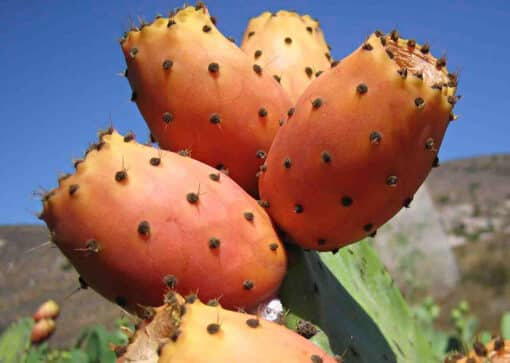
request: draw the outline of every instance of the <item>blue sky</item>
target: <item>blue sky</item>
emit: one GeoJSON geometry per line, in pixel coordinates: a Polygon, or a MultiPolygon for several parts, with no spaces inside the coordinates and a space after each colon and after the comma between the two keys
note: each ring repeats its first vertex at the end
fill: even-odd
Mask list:
{"type": "MultiPolygon", "coordinates": [[[[38,223],[32,212],[40,211],[40,202],[31,193],[40,186],[50,189],[55,186],[58,172],[72,172],[71,158],[81,156],[88,144],[94,140],[97,130],[107,126],[111,115],[114,126],[123,133],[132,129],[140,140],[146,140],[148,131],[134,104],[129,101],[130,89],[125,79],[115,75],[124,69],[124,62],[117,39],[139,15],[148,21],[157,13],[167,14],[169,10],[183,4],[176,1],[68,1],[38,1],[0,0],[0,81],[0,146],[0,224],[38,223]]],[[[447,52],[449,69],[460,72],[459,93],[464,97],[455,109],[461,118],[450,126],[440,152],[440,160],[446,160],[484,154],[510,152],[509,101],[508,97],[510,48],[505,37],[510,33],[510,1],[503,1],[361,1],[351,2],[337,1],[212,1],[207,2],[211,14],[217,16],[219,29],[226,35],[234,36],[239,42],[248,19],[266,10],[292,9],[318,17],[336,59],[350,53],[371,32],[378,28],[387,31],[397,27],[403,37],[415,38],[420,42],[429,41],[435,55],[447,52]]]]}

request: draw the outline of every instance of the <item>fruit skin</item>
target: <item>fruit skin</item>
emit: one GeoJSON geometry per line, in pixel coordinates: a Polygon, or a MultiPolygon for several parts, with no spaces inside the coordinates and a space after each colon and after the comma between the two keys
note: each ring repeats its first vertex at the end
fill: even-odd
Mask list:
{"type": "Polygon", "coordinates": [[[49,338],[54,332],[56,328],[55,320],[44,318],[35,323],[32,328],[31,335],[31,342],[34,344],[41,343],[49,338]]]}
{"type": "Polygon", "coordinates": [[[510,363],[510,341],[502,339],[501,337],[497,337],[485,345],[479,342],[475,342],[473,346],[473,350],[466,355],[468,356],[463,356],[460,354],[454,354],[444,359],[445,363],[496,363],[510,363]]]}
{"type": "Polygon", "coordinates": [[[253,307],[274,294],[280,284],[286,269],[286,254],[268,216],[259,204],[229,178],[211,167],[190,158],[136,143],[130,133],[124,137],[110,129],[101,134],[100,142],[90,147],[84,161],[76,163],[76,173],[60,179],[60,186],[43,198],[44,208],[40,216],[47,224],[54,241],[78,271],[84,283],[129,311],[134,311],[142,306],[160,306],[164,292],[172,287],[184,294],[197,291],[206,299],[219,298],[226,307],[253,307]]]}
{"type": "Polygon", "coordinates": [[[228,170],[228,175],[252,195],[257,195],[257,182],[256,175],[272,142],[281,120],[291,105],[291,101],[272,75],[265,72],[257,73],[250,58],[219,32],[205,7],[201,5],[196,7],[187,7],[167,18],[156,18],[152,23],[128,32],[120,42],[127,64],[127,77],[133,91],[133,98],[146,121],[154,138],[162,148],[173,151],[190,150],[192,157],[215,167],[228,170]]]}
{"type": "Polygon", "coordinates": [[[457,99],[455,95],[457,76],[446,71],[443,60],[432,57],[427,46],[408,46],[408,41],[398,38],[398,33],[393,32],[389,35],[373,34],[353,53],[313,82],[299,99],[295,111],[280,130],[269,152],[264,173],[259,177],[260,196],[271,204],[268,211],[275,222],[303,247],[320,250],[333,250],[375,233],[377,228],[395,215],[402,206],[407,206],[437,160],[437,153],[450,120],[455,119],[451,113],[453,105],[457,99]]]}
{"type": "Polygon", "coordinates": [[[219,306],[213,307],[202,304],[198,299],[185,303],[180,295],[168,298],[171,303],[156,309],[156,314],[150,323],[142,325],[133,342],[128,348],[126,354],[121,358],[120,362],[170,363],[206,363],[236,362],[253,363],[257,362],[278,363],[282,362],[309,363],[337,363],[334,359],[311,342],[283,326],[256,317],[258,316],[225,310],[219,306]]]}
{"type": "Polygon", "coordinates": [[[331,59],[330,51],[318,22],[307,15],[300,15],[295,12],[281,10],[275,13],[265,12],[249,21],[242,40],[241,49],[253,59],[255,63],[259,64],[265,72],[280,77],[280,83],[289,95],[294,104],[310,83],[324,71],[328,70],[331,66],[331,59]]]}
{"type": "Polygon", "coordinates": [[[60,310],[59,305],[53,300],[49,300],[44,303],[40,305],[36,312],[34,313],[33,318],[36,322],[42,319],[54,319],[58,317],[60,310]]]}

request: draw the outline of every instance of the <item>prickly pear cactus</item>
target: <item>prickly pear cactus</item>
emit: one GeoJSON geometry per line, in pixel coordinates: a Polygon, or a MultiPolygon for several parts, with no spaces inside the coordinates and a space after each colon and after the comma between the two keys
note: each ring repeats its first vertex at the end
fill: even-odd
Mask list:
{"type": "Polygon", "coordinates": [[[30,344],[31,333],[34,322],[31,318],[25,318],[11,325],[10,325],[0,337],[0,363],[16,363],[25,362],[25,361],[30,344]]]}
{"type": "Polygon", "coordinates": [[[281,296],[284,307],[289,309],[287,325],[295,329],[298,320],[303,319],[318,325],[328,338],[319,337],[318,343],[343,357],[345,361],[350,363],[403,362],[438,363],[442,357],[434,353],[429,339],[415,320],[412,312],[373,249],[367,241],[341,249],[337,254],[306,251],[293,246],[289,252],[290,264],[288,274],[281,289],[281,296]]]}
{"type": "Polygon", "coordinates": [[[250,20],[245,31],[241,47],[243,51],[253,58],[254,62],[260,66],[262,70],[278,79],[282,86],[288,93],[294,104],[309,84],[331,66],[332,60],[329,47],[326,42],[318,21],[307,15],[300,15],[295,12],[282,10],[275,13],[265,12],[250,20]]]}
{"type": "Polygon", "coordinates": [[[53,240],[81,275],[81,282],[127,310],[145,313],[143,306],[157,306],[163,303],[163,294],[170,288],[185,294],[199,290],[204,299],[221,298],[222,303],[229,308],[242,307],[249,309],[275,294],[283,278],[286,268],[286,254],[269,218],[262,207],[227,176],[209,166],[190,158],[136,143],[132,134],[121,136],[111,128],[100,134],[99,142],[89,149],[84,160],[76,163],[76,173],[59,179],[59,187],[49,192],[43,200],[43,210],[40,217],[47,223],[53,240]]]}
{"type": "Polygon", "coordinates": [[[256,174],[264,159],[279,126],[279,122],[292,103],[278,82],[271,75],[259,70],[253,61],[234,44],[222,35],[215,25],[216,20],[202,3],[194,7],[186,7],[172,14],[168,18],[158,17],[152,23],[130,30],[120,42],[127,66],[126,76],[132,88],[132,100],[136,102],[155,139],[162,148],[173,151],[188,150],[192,157],[224,171],[253,196],[257,194],[257,183],[256,174]]]}
{"type": "Polygon", "coordinates": [[[276,223],[303,247],[325,251],[330,251],[376,233],[377,228],[394,216],[401,208],[409,206],[415,193],[437,161],[437,154],[447,127],[454,117],[452,111],[456,101],[457,74],[447,72],[445,59],[431,56],[429,45],[418,46],[414,40],[402,39],[396,30],[389,34],[375,33],[362,43],[359,48],[333,68],[319,77],[306,89],[273,142],[259,184],[261,197],[269,202],[268,212],[276,223]]]}
{"type": "Polygon", "coordinates": [[[258,362],[275,363],[285,362],[302,363],[336,363],[334,359],[321,349],[301,336],[275,323],[264,320],[255,315],[225,310],[218,305],[210,306],[201,303],[195,294],[185,298],[171,292],[165,299],[168,303],[156,309],[156,313],[152,319],[143,323],[135,336],[132,344],[127,348],[127,352],[121,357],[120,362],[147,363],[212,363],[237,362],[254,363],[258,362]]]}

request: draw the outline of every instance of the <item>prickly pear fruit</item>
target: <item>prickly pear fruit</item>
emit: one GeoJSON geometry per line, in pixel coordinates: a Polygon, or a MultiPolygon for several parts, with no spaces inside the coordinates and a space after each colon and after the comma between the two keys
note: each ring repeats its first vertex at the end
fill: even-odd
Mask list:
{"type": "Polygon", "coordinates": [[[187,7],[173,14],[168,18],[158,17],[150,24],[129,31],[120,41],[127,65],[126,74],[133,91],[132,97],[148,124],[152,135],[162,148],[174,151],[189,150],[192,157],[224,171],[253,196],[257,193],[257,172],[264,159],[279,126],[279,122],[292,103],[283,89],[270,74],[261,70],[237,46],[222,35],[215,25],[215,19],[210,16],[204,5],[187,7]]]}
{"type": "Polygon", "coordinates": [[[35,344],[40,343],[48,339],[54,333],[56,326],[55,321],[52,319],[43,318],[35,323],[32,328],[31,335],[31,342],[35,344]]]}
{"type": "Polygon", "coordinates": [[[47,224],[55,242],[81,275],[81,284],[89,285],[102,295],[130,311],[142,306],[160,306],[165,290],[174,288],[183,294],[198,291],[204,299],[221,298],[221,302],[228,308],[241,307],[250,308],[273,295],[280,284],[286,269],[286,257],[284,249],[264,209],[232,180],[213,168],[190,158],[136,143],[132,134],[122,136],[110,129],[101,134],[99,143],[91,146],[84,160],[76,163],[76,173],[60,179],[59,186],[43,198],[44,208],[40,216],[47,224]]]}
{"type": "Polygon", "coordinates": [[[459,354],[453,354],[445,359],[445,363],[496,363],[510,363],[510,341],[505,341],[502,337],[497,337],[485,345],[478,341],[473,344],[473,350],[466,355],[468,356],[463,356],[459,354]]]}
{"type": "Polygon", "coordinates": [[[124,356],[120,358],[120,362],[169,363],[207,363],[234,362],[253,363],[257,362],[278,363],[282,362],[305,363],[333,363],[337,362],[320,348],[298,334],[281,325],[258,318],[258,316],[225,310],[219,306],[204,305],[194,297],[182,298],[176,294],[166,298],[169,303],[156,309],[156,313],[151,322],[145,325],[139,330],[124,356]]]}
{"type": "Polygon", "coordinates": [[[375,233],[377,228],[411,202],[413,195],[437,161],[437,154],[449,121],[453,119],[452,109],[458,98],[455,94],[458,77],[446,70],[444,57],[437,59],[432,56],[428,45],[418,46],[414,40],[401,39],[396,30],[387,35],[377,32],[369,37],[359,48],[333,68],[314,81],[299,99],[294,114],[289,117],[277,135],[268,155],[260,180],[260,196],[270,204],[268,211],[273,219],[301,245],[308,248],[322,250],[333,250],[375,233]]]}
{"type": "Polygon", "coordinates": [[[330,51],[318,22],[307,15],[300,15],[296,13],[282,10],[275,13],[265,12],[257,17],[250,20],[245,31],[241,47],[264,71],[278,78],[282,86],[288,93],[294,104],[310,83],[324,71],[331,67],[331,58],[330,51]]]}
{"type": "Polygon", "coordinates": [[[59,313],[59,305],[53,300],[49,300],[44,303],[38,307],[37,311],[34,313],[33,318],[36,322],[42,319],[54,319],[58,317],[59,313]]]}

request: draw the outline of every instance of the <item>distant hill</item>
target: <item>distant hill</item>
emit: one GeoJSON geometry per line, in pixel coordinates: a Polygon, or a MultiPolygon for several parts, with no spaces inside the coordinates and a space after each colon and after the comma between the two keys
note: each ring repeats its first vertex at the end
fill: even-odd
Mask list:
{"type": "Polygon", "coordinates": [[[502,313],[510,310],[510,158],[510,154],[498,154],[448,162],[433,170],[427,181],[435,206],[439,210],[443,226],[449,235],[449,243],[455,254],[460,276],[458,286],[440,301],[443,308],[442,324],[446,324],[448,317],[446,312],[462,298],[466,298],[481,321],[481,325],[487,329],[494,331],[499,328],[499,320],[502,313]]]}

